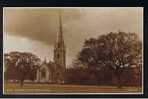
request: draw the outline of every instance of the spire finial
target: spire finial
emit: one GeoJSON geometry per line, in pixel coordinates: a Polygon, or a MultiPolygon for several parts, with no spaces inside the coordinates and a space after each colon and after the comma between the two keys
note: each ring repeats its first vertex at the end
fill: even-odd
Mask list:
{"type": "Polygon", "coordinates": [[[59,30],[57,34],[57,42],[61,41],[63,37],[62,22],[62,10],[60,8],[58,11],[59,23],[59,30]]]}
{"type": "Polygon", "coordinates": [[[59,36],[62,37],[63,35],[63,34],[62,31],[63,33],[62,28],[62,16],[61,9],[59,9],[59,36]]]}

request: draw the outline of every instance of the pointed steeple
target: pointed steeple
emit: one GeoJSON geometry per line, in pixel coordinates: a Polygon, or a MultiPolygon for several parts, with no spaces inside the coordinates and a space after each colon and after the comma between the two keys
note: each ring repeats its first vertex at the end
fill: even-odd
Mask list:
{"type": "Polygon", "coordinates": [[[58,18],[59,16],[58,22],[59,20],[59,30],[57,34],[57,39],[54,50],[54,61],[58,68],[56,69],[58,69],[57,72],[59,75],[57,77],[58,80],[60,80],[60,83],[64,83],[64,76],[65,78],[64,74],[65,76],[66,63],[65,65],[66,61],[66,55],[64,54],[66,54],[64,41],[63,32],[62,27],[63,29],[62,24],[62,16],[61,9],[59,9],[59,14],[58,18]]]}
{"type": "Polygon", "coordinates": [[[62,14],[60,9],[59,12],[59,30],[57,34],[58,34],[57,37],[57,42],[63,42],[63,36],[62,23],[62,14]]]}
{"type": "Polygon", "coordinates": [[[65,67],[65,47],[63,33],[62,27],[63,29],[62,24],[62,15],[61,10],[60,8],[58,12],[59,14],[59,21],[58,19],[59,23],[59,32],[57,34],[57,39],[54,50],[55,51],[54,54],[54,60],[56,63],[61,65],[65,67]]]}

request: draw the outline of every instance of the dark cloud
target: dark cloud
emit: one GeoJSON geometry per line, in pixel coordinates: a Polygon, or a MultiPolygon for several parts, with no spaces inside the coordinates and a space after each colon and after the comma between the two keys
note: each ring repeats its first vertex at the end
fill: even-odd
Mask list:
{"type": "MultiPolygon", "coordinates": [[[[83,42],[85,38],[96,37],[104,33],[118,31],[119,29],[126,32],[135,32],[139,35],[140,39],[142,37],[143,29],[143,15],[142,8],[108,8],[84,9],[80,8],[82,9],[66,9],[62,10],[63,20],[63,30],[68,54],[75,56],[82,46],[83,42]]],[[[41,8],[35,9],[29,8],[25,9],[21,8],[22,9],[16,8],[18,9],[10,8],[5,8],[4,11],[4,32],[9,34],[10,35],[25,37],[29,39],[41,41],[46,43],[47,44],[52,45],[54,44],[59,27],[59,18],[58,14],[59,9],[48,8],[40,9],[41,8]]]]}
{"type": "MultiPolygon", "coordinates": [[[[4,31],[9,34],[14,35],[25,37],[32,39],[43,41],[49,44],[53,44],[54,41],[59,28],[59,9],[7,9],[5,10],[4,11],[4,31]]],[[[74,10],[68,11],[66,10],[62,10],[63,16],[63,24],[71,20],[79,19],[81,15],[79,11],[78,10],[74,10]]]]}

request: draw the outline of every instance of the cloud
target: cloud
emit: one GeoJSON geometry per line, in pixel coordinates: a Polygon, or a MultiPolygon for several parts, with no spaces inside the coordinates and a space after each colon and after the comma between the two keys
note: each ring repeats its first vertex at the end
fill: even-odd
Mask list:
{"type": "Polygon", "coordinates": [[[28,39],[24,37],[20,37],[9,35],[5,35],[4,38],[4,46],[3,48],[5,53],[7,53],[11,51],[15,51],[26,52],[30,52],[38,56],[43,60],[46,58],[48,59],[46,60],[51,60],[52,62],[53,56],[53,47],[42,42],[35,40],[28,39]]]}
{"type": "MultiPolygon", "coordinates": [[[[36,40],[42,41],[49,44],[53,44],[55,40],[57,32],[59,31],[59,16],[58,9],[4,9],[4,32],[8,33],[12,35],[16,35],[18,36],[25,37],[36,40]]],[[[79,12],[80,11],[75,10],[71,10],[75,12],[76,13],[72,13],[68,11],[64,11],[62,12],[64,13],[66,12],[66,14],[64,14],[64,17],[63,19],[67,20],[62,23],[64,23],[68,21],[76,19],[80,17],[81,16],[79,12]],[[75,17],[72,16],[74,15],[75,17]]]]}
{"type": "MultiPolygon", "coordinates": [[[[35,40],[33,40],[23,37],[14,36],[7,34],[4,37],[4,45],[3,50],[4,48],[4,53],[8,53],[12,51],[28,52],[30,52],[38,56],[43,62],[46,58],[47,61],[53,61],[53,53],[54,55],[53,50],[54,52],[53,46],[51,46],[43,42],[35,40]]],[[[67,62],[66,63],[68,67],[72,62],[73,58],[73,57],[67,54],[66,56],[67,60],[67,62]]]]}
{"type": "MultiPolygon", "coordinates": [[[[111,8],[107,7],[105,8],[92,8],[94,9],[89,8],[85,9],[86,8],[75,8],[77,9],[72,8],[62,9],[62,10],[63,31],[64,35],[66,48],[66,53],[68,58],[71,58],[68,60],[72,60],[80,50],[83,44],[85,38],[96,37],[105,33],[112,32],[116,32],[120,30],[127,32],[136,32],[139,36],[139,37],[142,41],[143,29],[143,9],[141,8],[125,8],[127,7],[119,8],[111,8]]],[[[4,8],[4,35],[6,34],[10,36],[16,36],[18,41],[20,40],[19,37],[22,38],[26,38],[31,41],[30,42],[34,41],[38,41],[42,43],[36,45],[40,45],[43,44],[43,46],[38,46],[37,50],[38,49],[42,49],[42,52],[45,52],[48,56],[49,52],[44,51],[45,49],[49,50],[50,47],[43,47],[44,45],[47,46],[53,46],[55,44],[56,36],[59,30],[59,12],[58,14],[59,9],[49,8],[17,8],[4,8]]],[[[32,51],[31,47],[28,49],[32,51]]],[[[51,56],[53,55],[50,52],[51,56]]],[[[38,54],[40,53],[39,51],[38,54]]]]}

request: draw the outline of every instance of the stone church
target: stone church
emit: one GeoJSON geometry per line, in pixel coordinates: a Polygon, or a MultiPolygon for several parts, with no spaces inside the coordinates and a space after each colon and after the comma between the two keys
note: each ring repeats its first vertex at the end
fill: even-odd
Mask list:
{"type": "Polygon", "coordinates": [[[54,83],[61,84],[65,82],[65,77],[66,63],[66,59],[65,52],[66,54],[65,48],[63,35],[62,26],[62,17],[60,12],[59,14],[59,32],[57,33],[57,37],[54,48],[54,62],[46,62],[46,60],[42,63],[41,67],[37,70],[37,82],[44,83],[54,83]]]}

